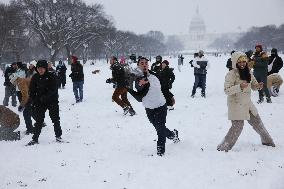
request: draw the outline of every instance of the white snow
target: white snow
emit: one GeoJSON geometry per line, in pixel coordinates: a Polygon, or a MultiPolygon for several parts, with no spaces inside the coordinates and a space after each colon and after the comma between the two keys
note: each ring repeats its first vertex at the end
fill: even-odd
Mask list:
{"type": "MultiPolygon", "coordinates": [[[[175,67],[176,80],[172,91],[175,95],[176,101],[175,110],[168,112],[167,123],[168,128],[179,130],[181,142],[177,144],[167,141],[165,157],[156,156],[156,133],[153,126],[149,123],[142,104],[137,102],[129,94],[129,99],[137,113],[134,117],[124,116],[121,108],[113,102],[111,98],[113,90],[112,85],[106,84],[105,80],[112,75],[108,65],[103,61],[97,61],[96,66],[85,65],[84,102],[72,106],[74,99],[71,80],[68,76],[70,72],[70,65],[68,69],[66,90],[59,90],[60,98],[60,113],[64,139],[70,142],[61,144],[55,142],[52,124],[47,112],[45,121],[47,125],[43,129],[39,139],[40,144],[28,147],[24,146],[31,140],[31,135],[25,136],[22,140],[14,142],[0,142],[0,189],[15,189],[19,188],[34,189],[66,188],[71,189],[124,189],[173,189],[249,189],[253,188],[264,189],[284,189],[284,127],[283,123],[284,101],[284,89],[280,88],[280,97],[272,98],[273,104],[256,104],[258,93],[253,91],[253,100],[267,129],[276,143],[276,148],[261,145],[260,138],[247,123],[239,139],[233,149],[227,153],[217,151],[216,148],[227,132],[230,126],[227,116],[226,96],[223,91],[224,77],[227,71],[225,66],[228,56],[216,57],[208,56],[211,65],[207,77],[207,99],[201,98],[199,89],[196,98],[192,99],[190,95],[194,81],[193,70],[188,63],[192,56],[185,56],[182,72],[178,72],[177,65],[177,58],[169,59],[171,67],[175,67]],[[90,72],[96,69],[101,69],[100,73],[95,75],[90,72]]],[[[24,132],[25,126],[22,114],[19,130],[24,132]]],[[[0,87],[0,99],[4,98],[4,87],[0,87]]],[[[4,78],[0,76],[0,83],[4,83],[4,78]]],[[[17,108],[10,107],[16,112],[17,108]]],[[[282,70],[280,75],[284,76],[282,70]]]]}

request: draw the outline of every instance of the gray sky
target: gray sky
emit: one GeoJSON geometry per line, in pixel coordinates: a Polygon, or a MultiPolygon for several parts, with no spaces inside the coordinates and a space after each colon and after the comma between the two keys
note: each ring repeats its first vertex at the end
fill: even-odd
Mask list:
{"type": "Polygon", "coordinates": [[[91,3],[97,2],[103,4],[107,13],[112,16],[118,29],[133,31],[140,34],[148,32],[150,30],[157,30],[161,31],[165,34],[187,34],[191,18],[194,16],[197,5],[203,18],[207,27],[207,32],[222,32],[237,31],[239,25],[243,31],[253,26],[262,26],[270,24],[275,24],[278,26],[284,22],[284,0],[203,0],[95,0],[85,0],[86,2],[91,3]]]}
{"type": "MultiPolygon", "coordinates": [[[[187,34],[191,18],[195,15],[195,11],[197,6],[199,7],[199,11],[205,22],[208,32],[224,32],[239,31],[238,26],[244,31],[252,26],[262,26],[270,24],[275,24],[278,26],[284,22],[284,0],[83,0],[89,4],[96,3],[100,3],[104,5],[107,14],[113,17],[115,24],[118,29],[132,31],[139,34],[145,33],[151,30],[157,30],[161,31],[165,34],[187,34]]],[[[10,0],[0,0],[0,2],[7,2],[10,0]]]]}

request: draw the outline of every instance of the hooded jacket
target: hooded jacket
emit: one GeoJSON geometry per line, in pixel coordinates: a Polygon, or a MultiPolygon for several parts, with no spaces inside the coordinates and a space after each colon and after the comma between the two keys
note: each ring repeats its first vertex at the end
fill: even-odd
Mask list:
{"type": "Polygon", "coordinates": [[[236,66],[238,59],[242,56],[247,56],[243,53],[239,52],[235,52],[232,56],[232,70],[228,72],[225,78],[224,87],[224,92],[228,95],[227,99],[228,113],[228,119],[231,120],[250,120],[250,111],[255,117],[258,113],[256,108],[252,102],[251,99],[251,89],[256,91],[258,84],[258,83],[252,73],[251,74],[251,81],[248,86],[247,88],[241,89],[240,84],[247,81],[240,79],[239,71],[237,67],[236,66]]]}

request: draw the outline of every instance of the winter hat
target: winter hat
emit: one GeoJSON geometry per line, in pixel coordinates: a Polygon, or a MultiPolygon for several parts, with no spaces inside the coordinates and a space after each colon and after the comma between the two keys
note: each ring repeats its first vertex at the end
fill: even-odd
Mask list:
{"type": "Polygon", "coordinates": [[[233,52],[232,50],[230,54],[232,55],[235,51],[234,49],[233,52]]]}
{"type": "Polygon", "coordinates": [[[16,80],[17,80],[18,77],[17,74],[14,73],[10,75],[9,78],[10,82],[14,85],[16,80]]]}
{"type": "Polygon", "coordinates": [[[164,61],[162,63],[166,64],[168,67],[169,63],[167,60],[162,60],[164,61]]]}
{"type": "Polygon", "coordinates": [[[16,62],[17,66],[20,68],[24,67],[23,66],[23,63],[21,62],[16,62]]]}
{"type": "Polygon", "coordinates": [[[48,64],[46,60],[38,60],[37,64],[36,65],[37,68],[41,67],[47,69],[48,68],[48,64]]]}
{"type": "Polygon", "coordinates": [[[232,64],[232,68],[235,69],[236,67],[237,62],[242,61],[248,61],[248,59],[245,53],[241,52],[237,52],[239,51],[235,52],[234,52],[231,57],[232,64]]]}
{"type": "Polygon", "coordinates": [[[77,62],[78,58],[77,56],[72,55],[71,58],[74,62],[77,62]]]}
{"type": "Polygon", "coordinates": [[[198,54],[200,55],[198,56],[202,55],[203,56],[204,55],[204,51],[203,50],[199,50],[198,54]]]}
{"type": "Polygon", "coordinates": [[[276,48],[272,48],[271,53],[271,55],[277,55],[278,53],[277,54],[277,49],[276,48]]]}
{"type": "Polygon", "coordinates": [[[38,61],[34,60],[30,62],[30,65],[34,65],[32,66],[36,67],[37,62],[38,61]]]}
{"type": "Polygon", "coordinates": [[[259,47],[261,50],[262,52],[263,48],[262,45],[259,43],[255,45],[255,48],[259,47]]]}
{"type": "Polygon", "coordinates": [[[156,61],[162,62],[160,61],[162,61],[162,57],[163,56],[160,55],[156,56],[156,61]]]}

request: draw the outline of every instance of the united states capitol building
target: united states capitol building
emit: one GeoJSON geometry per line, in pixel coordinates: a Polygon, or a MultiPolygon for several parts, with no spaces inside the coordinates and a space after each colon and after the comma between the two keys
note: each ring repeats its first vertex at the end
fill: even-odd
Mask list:
{"type": "MultiPolygon", "coordinates": [[[[199,12],[199,8],[197,6],[195,13],[190,22],[188,34],[183,35],[179,35],[178,37],[183,43],[185,49],[188,50],[196,51],[201,49],[206,50],[206,49],[210,49],[210,44],[216,39],[221,37],[225,34],[223,33],[213,33],[207,32],[206,25],[204,20],[199,12]]],[[[237,38],[240,34],[235,33],[231,34],[232,33],[228,34],[233,38],[237,38]]]]}

